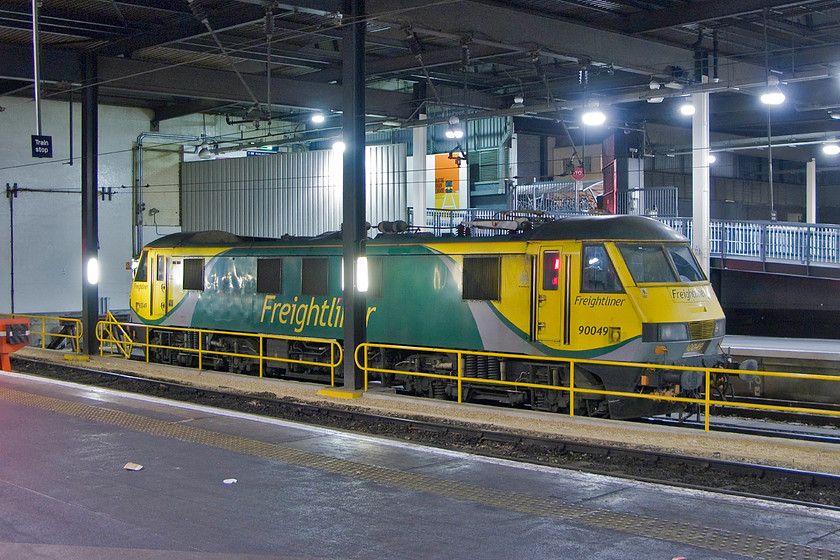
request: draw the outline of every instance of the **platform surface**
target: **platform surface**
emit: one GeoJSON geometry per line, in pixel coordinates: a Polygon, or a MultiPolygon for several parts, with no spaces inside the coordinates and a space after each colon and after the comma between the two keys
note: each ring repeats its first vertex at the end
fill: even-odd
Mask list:
{"type": "Polygon", "coordinates": [[[484,458],[239,414],[0,373],[0,558],[97,559],[359,559],[496,559],[500,558],[633,559],[840,558],[840,513],[660,486],[484,458]],[[126,470],[128,462],[143,466],[141,470],[126,470]]]}
{"type": "Polygon", "coordinates": [[[811,339],[776,337],[766,337],[735,335],[727,335],[721,345],[724,350],[734,355],[743,355],[753,357],[769,357],[808,360],[840,361],[840,340],[828,339],[811,339]]]}

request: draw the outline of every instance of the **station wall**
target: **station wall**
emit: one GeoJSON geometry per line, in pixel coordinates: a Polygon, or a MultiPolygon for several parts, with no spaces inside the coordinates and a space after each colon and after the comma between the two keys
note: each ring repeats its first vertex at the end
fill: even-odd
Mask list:
{"type": "MultiPolygon", "coordinates": [[[[31,313],[79,312],[82,300],[81,227],[81,105],[73,103],[73,156],[70,156],[70,104],[51,100],[41,101],[42,133],[53,137],[53,159],[32,158],[30,136],[37,133],[34,103],[31,99],[1,97],[0,104],[5,110],[0,113],[0,188],[17,183],[17,198],[5,198],[0,218],[0,312],[31,313]],[[11,260],[11,237],[14,241],[14,264],[11,260]],[[12,297],[12,270],[14,274],[14,293],[12,297]]],[[[111,189],[111,194],[98,198],[100,276],[99,296],[106,299],[109,309],[127,309],[131,277],[126,265],[131,259],[131,223],[132,145],[139,133],[148,130],[151,113],[146,110],[99,106],[99,189],[111,189]]]]}
{"type": "MultiPolygon", "coordinates": [[[[310,236],[341,229],[343,198],[342,183],[342,154],[333,150],[284,153],[254,157],[188,162],[182,165],[182,226],[187,231],[219,229],[246,236],[279,237],[286,234],[310,236]]],[[[380,221],[405,220],[407,203],[406,182],[406,144],[366,146],[367,221],[375,227],[380,221]]]]}

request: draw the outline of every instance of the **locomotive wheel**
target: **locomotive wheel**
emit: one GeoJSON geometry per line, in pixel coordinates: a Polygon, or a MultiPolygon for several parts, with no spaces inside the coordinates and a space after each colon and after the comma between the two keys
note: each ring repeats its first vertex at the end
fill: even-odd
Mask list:
{"type": "Polygon", "coordinates": [[[568,400],[561,391],[557,390],[541,389],[534,389],[532,396],[532,409],[550,412],[558,412],[561,410],[568,410],[568,400]]]}
{"type": "Polygon", "coordinates": [[[243,374],[252,374],[252,373],[256,367],[256,362],[252,359],[237,357],[232,357],[228,364],[228,371],[232,373],[243,374]]]}

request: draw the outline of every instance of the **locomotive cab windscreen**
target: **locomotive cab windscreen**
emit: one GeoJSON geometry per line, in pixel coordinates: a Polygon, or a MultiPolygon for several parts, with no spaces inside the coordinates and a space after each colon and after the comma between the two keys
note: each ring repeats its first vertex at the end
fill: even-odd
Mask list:
{"type": "Polygon", "coordinates": [[[696,260],[688,245],[684,243],[676,244],[672,243],[664,244],[618,243],[617,246],[636,284],[653,283],[685,283],[706,281],[706,277],[696,260]]]}
{"type": "MultiPolygon", "coordinates": [[[[703,271],[687,243],[617,243],[616,246],[635,284],[651,302],[661,304],[647,306],[643,326],[643,341],[653,343],[708,340],[723,337],[725,333],[725,319],[720,317],[708,318],[708,313],[715,311],[714,294],[703,271]]],[[[698,342],[687,345],[683,356],[702,353],[709,345],[698,342]]]]}

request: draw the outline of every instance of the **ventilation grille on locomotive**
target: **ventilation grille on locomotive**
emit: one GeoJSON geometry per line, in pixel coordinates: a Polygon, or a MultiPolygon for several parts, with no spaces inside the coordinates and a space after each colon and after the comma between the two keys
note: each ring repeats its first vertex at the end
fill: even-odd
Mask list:
{"type": "Polygon", "coordinates": [[[688,324],[689,340],[703,340],[713,338],[715,329],[715,320],[707,320],[705,321],[701,321],[689,322],[688,324]]]}

